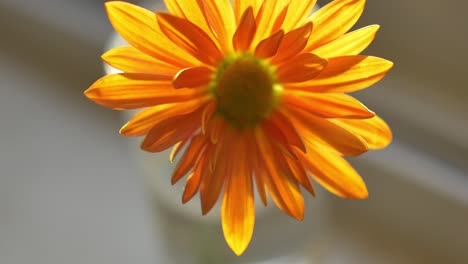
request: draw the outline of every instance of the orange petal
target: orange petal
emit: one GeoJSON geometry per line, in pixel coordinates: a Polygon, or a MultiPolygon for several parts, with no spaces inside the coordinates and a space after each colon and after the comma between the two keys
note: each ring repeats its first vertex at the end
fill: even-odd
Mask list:
{"type": "Polygon", "coordinates": [[[236,29],[235,19],[230,0],[197,0],[203,7],[204,15],[213,33],[218,39],[222,49],[224,53],[228,53],[232,51],[231,41],[233,36],[236,29]]]}
{"type": "Polygon", "coordinates": [[[263,204],[266,206],[268,202],[267,195],[267,193],[265,181],[266,174],[265,170],[258,165],[257,164],[254,168],[255,180],[258,193],[263,204]]]}
{"type": "Polygon", "coordinates": [[[345,33],[356,23],[363,11],[365,3],[365,0],[343,0],[339,1],[333,1],[315,12],[310,19],[314,26],[311,35],[315,37],[309,39],[309,41],[305,50],[307,51],[311,51],[318,47],[336,39],[345,33]]]}
{"type": "Polygon", "coordinates": [[[207,169],[207,164],[206,160],[207,160],[206,156],[202,156],[196,165],[196,166],[193,173],[189,175],[187,179],[186,186],[185,186],[182,198],[182,203],[185,203],[192,199],[194,195],[198,192],[201,180],[206,173],[207,169]]]}
{"type": "Polygon", "coordinates": [[[210,124],[210,129],[209,131],[211,142],[216,145],[220,137],[220,135],[222,135],[223,128],[225,127],[225,123],[223,119],[219,117],[214,116],[214,118],[212,118],[210,124]]]}
{"type": "Polygon", "coordinates": [[[309,81],[319,74],[323,70],[327,64],[327,60],[321,58],[313,54],[309,53],[303,53],[291,59],[279,66],[277,73],[278,81],[281,83],[292,83],[309,81]]]}
{"type": "Polygon", "coordinates": [[[277,52],[282,40],[284,35],[284,31],[281,30],[267,38],[261,41],[256,47],[255,52],[254,52],[256,57],[261,58],[266,58],[274,56],[277,52]]]}
{"type": "Polygon", "coordinates": [[[315,6],[316,0],[291,0],[289,6],[288,12],[283,24],[282,27],[286,32],[288,32],[293,29],[297,28],[303,24],[306,19],[311,13],[314,6],[315,6]]]}
{"type": "Polygon", "coordinates": [[[276,123],[271,122],[268,120],[263,120],[265,121],[261,123],[261,127],[270,138],[276,142],[287,155],[293,158],[296,158],[294,152],[294,151],[289,143],[287,138],[279,127],[274,124],[276,123]]]}
{"type": "Polygon", "coordinates": [[[250,168],[253,168],[254,174],[257,190],[262,202],[266,206],[267,204],[267,198],[266,187],[264,181],[266,174],[264,168],[260,166],[259,158],[259,154],[256,147],[253,147],[256,145],[255,140],[255,136],[250,129],[246,134],[246,142],[247,146],[253,146],[249,148],[250,158],[248,159],[250,168]]]}
{"type": "Polygon", "coordinates": [[[280,12],[274,21],[273,26],[271,30],[271,32],[275,32],[282,29],[282,26],[287,14],[289,6],[289,4],[286,4],[281,10],[280,12]]]}
{"type": "Polygon", "coordinates": [[[197,63],[193,58],[180,48],[158,31],[156,19],[153,12],[129,3],[117,1],[111,1],[105,3],[106,8],[110,21],[117,32],[131,45],[141,51],[153,57],[173,65],[181,67],[185,67],[193,65],[197,63]]]}
{"type": "Polygon", "coordinates": [[[294,89],[305,90],[313,92],[317,92],[348,93],[366,88],[382,79],[385,75],[392,67],[394,63],[381,58],[369,56],[345,56],[329,59],[327,67],[317,76],[313,79],[304,83],[287,85],[289,89],[294,89]]]}
{"type": "Polygon", "coordinates": [[[203,107],[207,100],[207,97],[202,97],[194,100],[187,101],[178,103],[160,105],[148,108],[143,110],[138,113],[123,126],[120,131],[121,134],[127,136],[141,136],[147,134],[150,129],[157,123],[169,118],[180,115],[184,115],[193,112],[202,107],[203,107]]]}
{"type": "Polygon", "coordinates": [[[229,246],[234,252],[235,254],[240,255],[244,252],[251,240],[253,232],[255,219],[255,211],[253,189],[252,178],[251,173],[247,165],[246,154],[247,156],[247,147],[240,143],[239,142],[237,149],[238,157],[239,159],[227,175],[226,183],[226,187],[223,198],[221,215],[223,232],[226,240],[229,246]]]}
{"type": "Polygon", "coordinates": [[[288,141],[288,143],[300,149],[304,152],[306,152],[306,149],[304,144],[302,140],[293,123],[282,113],[278,111],[273,111],[270,117],[270,121],[275,124],[275,126],[279,128],[286,137],[288,141]]]}
{"type": "Polygon", "coordinates": [[[347,118],[370,118],[376,115],[360,102],[349,95],[336,93],[314,93],[299,91],[285,90],[282,95],[282,99],[284,103],[294,105],[294,106],[321,117],[328,118],[346,117],[347,118]]]}
{"type": "Polygon", "coordinates": [[[214,167],[212,173],[207,173],[202,180],[200,187],[200,195],[202,210],[203,215],[207,214],[213,207],[216,203],[221,192],[225,178],[230,173],[233,168],[237,166],[232,166],[232,157],[231,152],[234,144],[230,144],[231,141],[229,139],[231,138],[229,134],[224,134],[218,143],[213,146],[213,150],[211,152],[210,159],[213,163],[214,167]],[[212,160],[216,160],[215,162],[212,160]]]}
{"type": "Polygon", "coordinates": [[[253,14],[253,10],[250,6],[243,14],[233,38],[233,46],[236,51],[247,51],[250,46],[256,31],[256,25],[255,18],[253,14]]]}
{"type": "Polygon", "coordinates": [[[302,220],[304,215],[304,201],[302,195],[298,186],[290,175],[286,174],[278,168],[279,162],[271,154],[279,151],[278,149],[274,148],[266,134],[260,128],[256,128],[255,133],[261,167],[266,169],[267,176],[264,179],[270,193],[273,199],[280,209],[281,209],[291,216],[299,220],[302,220]]]}
{"type": "Polygon", "coordinates": [[[177,45],[179,46],[202,62],[208,65],[216,65],[223,58],[218,48],[211,38],[201,29],[196,25],[189,21],[169,14],[161,13],[156,13],[156,18],[163,33],[177,45]]]}
{"type": "Polygon", "coordinates": [[[285,158],[286,162],[287,162],[290,173],[298,183],[302,185],[308,192],[314,196],[315,196],[315,191],[304,168],[299,160],[294,160],[287,158],[285,158]]]}
{"type": "Polygon", "coordinates": [[[193,137],[191,141],[183,155],[179,161],[175,169],[172,174],[171,183],[174,184],[179,180],[193,168],[196,164],[200,156],[203,156],[203,148],[205,147],[206,143],[204,136],[200,135],[196,135],[198,136],[193,137]]]}
{"type": "Polygon", "coordinates": [[[189,140],[189,138],[187,138],[183,140],[174,145],[174,147],[172,149],[169,159],[169,160],[172,164],[175,158],[178,154],[188,142],[189,140]]]}
{"type": "Polygon", "coordinates": [[[152,152],[159,152],[164,150],[172,146],[178,142],[183,140],[192,135],[200,126],[200,118],[201,112],[197,111],[189,114],[173,117],[162,121],[153,126],[146,136],[141,145],[141,148],[147,151],[152,152]]]}
{"type": "Polygon", "coordinates": [[[312,29],[312,23],[308,23],[303,26],[287,33],[284,37],[281,43],[277,53],[275,57],[272,61],[273,64],[278,64],[297,55],[298,53],[302,51],[307,43],[309,37],[312,29]]]}
{"type": "Polygon", "coordinates": [[[175,75],[179,68],[172,65],[156,59],[140,51],[133,47],[129,46],[120,47],[114,48],[102,55],[102,59],[111,66],[124,72],[131,73],[143,73],[160,75],[171,76],[175,75]]]}
{"type": "Polygon", "coordinates": [[[372,25],[354,31],[346,34],[333,41],[314,50],[313,53],[321,57],[328,58],[342,56],[357,55],[367,48],[368,46],[373,40],[379,28],[379,25],[372,25]]]}
{"type": "Polygon", "coordinates": [[[208,103],[204,109],[203,108],[202,117],[202,121],[201,119],[202,127],[201,125],[202,134],[205,134],[206,132],[206,127],[209,122],[213,116],[216,110],[217,105],[215,101],[211,101],[213,102],[208,103]]]}
{"type": "Polygon", "coordinates": [[[181,70],[174,76],[173,83],[174,88],[197,88],[203,86],[208,86],[210,82],[213,78],[214,73],[211,69],[204,67],[193,67],[187,68],[181,70]]]}
{"type": "Polygon", "coordinates": [[[365,141],[357,134],[351,131],[345,129],[337,125],[326,119],[318,117],[303,110],[298,108],[288,107],[290,111],[290,115],[294,117],[295,121],[294,123],[298,129],[307,146],[307,153],[311,146],[311,144],[317,141],[329,146],[333,150],[344,155],[351,156],[355,156],[363,153],[367,151],[368,147],[365,141]]]}
{"type": "Polygon", "coordinates": [[[172,83],[168,76],[128,73],[122,74],[115,74],[106,76],[96,81],[90,88],[85,91],[85,95],[90,99],[99,104],[114,109],[132,109],[170,103],[179,102],[195,98],[207,91],[195,91],[191,89],[186,89],[174,90],[172,83]]]}
{"type": "Polygon", "coordinates": [[[233,6],[236,19],[236,20],[240,25],[241,17],[250,6],[253,10],[253,14],[257,14],[264,0],[233,0],[233,6]]]}
{"type": "Polygon", "coordinates": [[[392,140],[392,133],[388,125],[379,116],[375,116],[375,117],[367,119],[360,120],[346,119],[337,119],[332,121],[346,129],[351,130],[360,135],[367,143],[370,149],[379,149],[384,148],[389,145],[392,140]]]}
{"type": "Polygon", "coordinates": [[[203,6],[201,1],[191,0],[164,0],[166,6],[170,12],[170,13],[175,15],[181,18],[184,18],[190,21],[199,27],[213,39],[215,39],[215,35],[213,35],[212,31],[205,17],[203,10],[203,6]]]}
{"type": "Polygon", "coordinates": [[[307,154],[300,152],[297,153],[303,163],[309,171],[313,173],[313,178],[329,191],[338,196],[345,198],[364,199],[368,197],[367,189],[363,180],[353,168],[341,157],[318,146],[310,149],[307,154]]]}

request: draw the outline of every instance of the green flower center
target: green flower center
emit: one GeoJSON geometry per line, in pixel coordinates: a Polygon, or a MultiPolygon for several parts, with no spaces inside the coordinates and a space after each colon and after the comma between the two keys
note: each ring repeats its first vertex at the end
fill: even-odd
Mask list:
{"type": "Polygon", "coordinates": [[[282,88],[275,80],[273,71],[269,65],[249,54],[245,54],[227,58],[223,64],[218,69],[217,76],[212,86],[212,91],[216,97],[218,105],[218,113],[222,114],[224,118],[238,127],[244,127],[254,125],[263,119],[268,117],[278,103],[279,96],[282,88]]]}

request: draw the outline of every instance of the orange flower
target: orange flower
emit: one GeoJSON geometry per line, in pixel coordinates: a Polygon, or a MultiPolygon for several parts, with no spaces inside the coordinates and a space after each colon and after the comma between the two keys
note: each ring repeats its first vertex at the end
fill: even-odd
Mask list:
{"type": "Polygon", "coordinates": [[[236,254],[241,255],[251,240],[254,226],[254,181],[260,198],[266,206],[268,194],[281,210],[299,220],[303,219],[304,203],[300,187],[315,195],[309,176],[333,193],[341,197],[362,199],[368,196],[366,186],[361,178],[342,156],[357,156],[371,149],[383,148],[390,143],[392,135],[386,123],[354,98],[345,94],[365,88],[380,80],[392,66],[391,62],[377,57],[357,55],[371,43],[379,26],[373,25],[348,33],[363,11],[365,0],[335,0],[308,17],[314,5],[315,0],[267,0],[202,0],[165,0],[170,13],[155,13],[124,2],[107,2],[106,6],[110,20],[116,30],[131,46],[115,48],[103,55],[103,61],[124,72],[103,77],[94,83],[85,93],[88,98],[101,105],[118,110],[144,108],[121,129],[120,133],[127,136],[145,136],[141,146],[145,151],[158,152],[174,146],[171,160],[186,146],[172,177],[172,184],[188,174],[182,201],[187,202],[199,191],[203,214],[208,213],[222,195],[222,226],[227,243],[236,254]]]}

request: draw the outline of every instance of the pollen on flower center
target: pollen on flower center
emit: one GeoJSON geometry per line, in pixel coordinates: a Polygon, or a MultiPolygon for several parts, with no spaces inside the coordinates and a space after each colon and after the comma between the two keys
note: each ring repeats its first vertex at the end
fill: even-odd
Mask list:
{"type": "Polygon", "coordinates": [[[277,85],[271,72],[266,65],[253,56],[244,55],[236,58],[232,61],[227,62],[220,67],[213,91],[216,95],[218,106],[218,110],[227,120],[232,122],[237,126],[242,127],[254,124],[263,119],[268,117],[276,104],[278,93],[277,85]]]}

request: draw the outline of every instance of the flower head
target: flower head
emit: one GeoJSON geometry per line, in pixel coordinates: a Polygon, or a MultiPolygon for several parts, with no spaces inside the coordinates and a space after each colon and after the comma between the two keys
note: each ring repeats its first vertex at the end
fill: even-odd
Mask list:
{"type": "Polygon", "coordinates": [[[185,148],[172,176],[173,184],[187,175],[182,201],[187,202],[199,191],[203,214],[208,213],[222,195],[222,225],[226,241],[234,252],[240,255],[251,241],[254,225],[254,182],[259,197],[266,206],[268,195],[279,208],[300,221],[304,214],[304,202],[300,186],[314,195],[311,178],[333,193],[341,197],[363,199],[368,195],[364,182],[343,157],[360,155],[370,149],[383,148],[391,142],[391,132],[383,120],[347,93],[366,88],[380,80],[392,66],[391,62],[377,57],[357,55],[371,43],[378,28],[376,24],[347,33],[361,15],[365,0],[335,0],[308,17],[316,1],[294,0],[165,0],[169,13],[154,13],[134,5],[122,2],[107,2],[106,6],[111,24],[131,46],[114,48],[102,56],[104,61],[123,72],[103,77],[95,82],[85,93],[88,98],[101,105],[115,109],[142,109],[119,132],[127,136],[145,136],[141,146],[145,151],[158,152],[173,147],[171,160],[185,148]]]}

